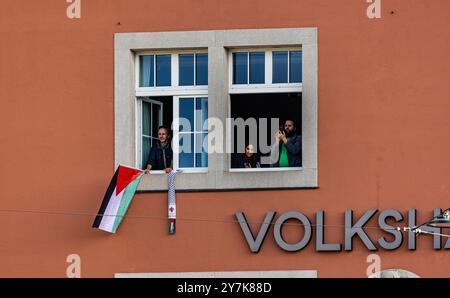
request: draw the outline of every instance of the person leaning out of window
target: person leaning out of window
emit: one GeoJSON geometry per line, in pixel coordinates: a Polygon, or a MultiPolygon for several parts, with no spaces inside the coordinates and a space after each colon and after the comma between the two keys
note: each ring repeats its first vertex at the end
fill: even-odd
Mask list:
{"type": "Polygon", "coordinates": [[[164,126],[160,126],[158,129],[158,140],[154,144],[151,149],[149,155],[148,163],[144,174],[149,174],[151,170],[163,170],[167,173],[171,173],[173,166],[173,152],[171,147],[170,136],[170,132],[168,128],[164,126]]]}
{"type": "Polygon", "coordinates": [[[296,128],[294,120],[290,119],[287,119],[284,124],[284,126],[279,130],[275,136],[275,142],[272,147],[271,156],[272,167],[301,167],[301,137],[296,134],[296,128]]]}

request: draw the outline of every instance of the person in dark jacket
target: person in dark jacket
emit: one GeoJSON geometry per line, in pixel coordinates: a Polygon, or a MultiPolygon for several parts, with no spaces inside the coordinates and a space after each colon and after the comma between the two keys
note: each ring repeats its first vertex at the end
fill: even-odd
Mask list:
{"type": "Polygon", "coordinates": [[[254,147],[252,144],[248,144],[245,148],[245,153],[239,154],[237,160],[237,167],[240,168],[260,168],[260,156],[256,153],[254,151],[254,147]]]}
{"type": "Polygon", "coordinates": [[[150,151],[149,156],[148,163],[145,172],[147,174],[149,174],[150,170],[163,170],[167,173],[171,173],[173,166],[173,153],[170,142],[170,133],[168,128],[164,126],[160,126],[158,129],[158,138],[159,140],[155,142],[150,151]]]}
{"type": "Polygon", "coordinates": [[[275,137],[276,141],[273,146],[271,154],[272,156],[272,167],[302,167],[301,156],[301,137],[296,134],[296,128],[295,123],[291,118],[285,121],[283,128],[278,131],[275,137]]]}

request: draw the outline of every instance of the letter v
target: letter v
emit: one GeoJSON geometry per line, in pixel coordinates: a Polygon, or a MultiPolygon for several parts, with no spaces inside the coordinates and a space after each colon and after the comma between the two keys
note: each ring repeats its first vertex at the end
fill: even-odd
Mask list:
{"type": "Polygon", "coordinates": [[[256,239],[254,237],[251,231],[245,216],[244,212],[237,212],[235,215],[238,221],[243,232],[250,249],[254,253],[258,253],[266,236],[276,212],[270,210],[266,215],[265,219],[261,226],[256,239]]]}

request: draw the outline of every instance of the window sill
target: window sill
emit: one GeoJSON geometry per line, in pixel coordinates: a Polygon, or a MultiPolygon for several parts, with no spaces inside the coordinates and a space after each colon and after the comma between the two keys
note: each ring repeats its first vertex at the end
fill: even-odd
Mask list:
{"type": "Polygon", "coordinates": [[[242,172],[246,173],[265,172],[277,172],[296,171],[301,171],[304,169],[301,167],[290,167],[286,168],[233,168],[229,169],[229,172],[242,172]]]}
{"type": "MultiPolygon", "coordinates": [[[[208,173],[208,169],[181,169],[183,174],[198,173],[208,173]]],[[[155,171],[150,171],[150,174],[153,175],[160,175],[165,174],[167,173],[163,170],[153,170],[155,171]]]]}
{"type": "Polygon", "coordinates": [[[254,93],[277,93],[282,92],[286,93],[303,92],[303,83],[297,83],[295,84],[283,84],[263,85],[263,86],[255,84],[256,85],[244,85],[246,84],[238,85],[231,85],[229,88],[229,94],[254,93]]]}
{"type": "Polygon", "coordinates": [[[151,175],[158,175],[165,174],[165,171],[163,170],[154,170],[152,171],[151,169],[150,174],[151,175]]]}
{"type": "Polygon", "coordinates": [[[190,169],[179,169],[183,172],[180,173],[185,174],[202,173],[208,173],[208,169],[198,169],[192,168],[190,169]]]}
{"type": "Polygon", "coordinates": [[[208,94],[208,86],[178,86],[176,87],[140,87],[136,88],[136,96],[168,96],[187,95],[191,95],[208,94]]]}
{"type": "MultiPolygon", "coordinates": [[[[211,193],[226,192],[244,192],[253,191],[251,192],[258,191],[278,191],[301,190],[315,190],[319,189],[319,186],[307,186],[289,187],[285,187],[279,186],[281,187],[268,187],[246,188],[223,188],[219,189],[215,188],[197,188],[183,189],[177,188],[176,191],[178,193],[208,193],[213,192],[211,193]]],[[[165,193],[169,190],[165,189],[159,189],[155,190],[151,189],[139,189],[135,192],[140,193],[165,193]]]]}
{"type": "MultiPolygon", "coordinates": [[[[181,173],[176,176],[176,191],[192,191],[196,192],[203,191],[233,191],[237,190],[241,191],[279,189],[309,189],[318,187],[317,174],[317,169],[301,167],[284,169],[276,168],[269,168],[261,170],[255,169],[228,169],[223,172],[212,169],[194,169],[186,169],[181,173]]],[[[160,170],[161,174],[147,175],[143,178],[139,187],[139,192],[167,191],[167,177],[160,170]]]]}

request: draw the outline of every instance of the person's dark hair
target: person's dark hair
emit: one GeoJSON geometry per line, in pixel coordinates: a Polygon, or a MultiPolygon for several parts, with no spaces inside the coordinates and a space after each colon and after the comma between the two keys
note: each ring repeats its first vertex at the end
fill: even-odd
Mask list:
{"type": "Polygon", "coordinates": [[[253,154],[256,155],[257,151],[257,146],[254,144],[249,141],[251,140],[246,140],[244,144],[245,144],[244,151],[245,154],[246,152],[246,150],[249,145],[252,145],[254,150],[253,154]]]}

